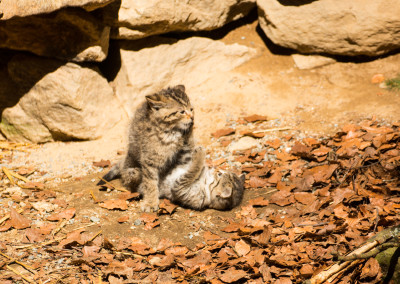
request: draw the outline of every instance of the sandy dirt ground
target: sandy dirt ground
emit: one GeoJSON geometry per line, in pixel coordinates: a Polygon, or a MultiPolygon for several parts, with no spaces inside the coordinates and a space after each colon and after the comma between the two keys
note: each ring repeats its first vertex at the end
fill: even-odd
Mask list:
{"type": "MultiPolygon", "coordinates": [[[[270,132],[270,137],[290,134],[304,137],[330,135],[349,122],[356,122],[364,118],[374,116],[389,122],[398,120],[400,111],[400,94],[380,88],[377,84],[371,84],[372,75],[380,73],[389,78],[396,76],[400,65],[400,54],[369,61],[348,62],[338,61],[332,64],[309,70],[300,70],[295,65],[290,51],[280,49],[274,46],[263,37],[255,21],[239,26],[225,34],[221,40],[227,44],[238,43],[256,48],[259,52],[257,57],[230,72],[223,73],[188,91],[196,110],[195,133],[198,143],[207,147],[211,157],[214,143],[211,133],[220,128],[225,127],[227,121],[232,121],[245,115],[260,114],[269,117],[271,127],[290,127],[286,132],[270,132]]],[[[15,152],[10,164],[2,164],[12,169],[24,166],[36,169],[39,174],[33,174],[30,179],[45,182],[46,186],[57,190],[57,198],[66,200],[70,206],[77,209],[75,222],[80,224],[91,223],[94,217],[101,219],[101,224],[89,228],[94,232],[101,227],[103,234],[113,239],[123,236],[137,236],[146,238],[155,245],[161,237],[169,237],[190,247],[199,242],[202,229],[218,232],[223,235],[219,228],[235,215],[237,209],[227,212],[219,212],[211,210],[196,212],[180,208],[173,216],[165,215],[160,217],[161,226],[149,231],[133,224],[140,214],[138,207],[133,206],[126,212],[108,210],[100,208],[92,202],[91,191],[98,199],[115,197],[119,192],[100,191],[95,185],[99,178],[107,169],[92,166],[94,161],[109,160],[113,163],[120,159],[125,148],[127,120],[120,122],[102,138],[94,141],[76,142],[56,142],[38,146],[23,152],[15,152]],[[115,221],[118,217],[129,214],[129,222],[121,224],[115,221]]],[[[251,198],[269,195],[266,189],[246,192],[243,205],[251,198]]]]}
{"type": "MultiPolygon", "coordinates": [[[[338,61],[332,64],[309,70],[301,70],[296,67],[290,51],[276,47],[265,38],[257,25],[257,21],[252,21],[223,34],[221,40],[228,44],[237,43],[256,48],[259,52],[257,57],[229,72],[223,73],[188,91],[196,110],[195,133],[198,142],[206,147],[212,144],[211,133],[225,125],[227,120],[233,120],[244,115],[258,114],[267,116],[278,127],[289,127],[306,135],[320,135],[331,134],[346,123],[368,117],[375,116],[389,121],[398,120],[400,111],[400,94],[380,88],[378,84],[371,84],[372,75],[382,74],[387,78],[396,77],[400,63],[400,53],[371,61],[347,62],[338,61]]],[[[70,178],[94,173],[99,170],[92,167],[92,162],[104,159],[114,162],[121,158],[121,154],[125,149],[128,119],[121,121],[102,138],[94,141],[76,142],[58,142],[41,145],[27,154],[23,153],[14,156],[11,166],[29,165],[48,173],[40,178],[53,179],[57,182],[70,178]]]]}

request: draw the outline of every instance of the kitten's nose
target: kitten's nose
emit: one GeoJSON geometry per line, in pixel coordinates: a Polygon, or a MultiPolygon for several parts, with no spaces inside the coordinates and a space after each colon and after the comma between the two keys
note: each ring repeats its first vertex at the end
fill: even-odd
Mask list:
{"type": "Polygon", "coordinates": [[[185,113],[187,118],[193,119],[193,112],[186,110],[185,113]]]}

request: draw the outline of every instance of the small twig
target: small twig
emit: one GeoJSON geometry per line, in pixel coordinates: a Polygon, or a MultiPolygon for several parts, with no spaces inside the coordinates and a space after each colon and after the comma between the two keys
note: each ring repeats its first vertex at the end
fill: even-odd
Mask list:
{"type": "Polygon", "coordinates": [[[375,221],[374,232],[376,232],[377,227],[379,220],[379,211],[377,207],[375,207],[376,213],[376,217],[375,221]]]}
{"type": "Polygon", "coordinates": [[[389,248],[395,247],[399,247],[400,244],[395,242],[387,242],[389,243],[384,243],[376,247],[365,253],[356,254],[352,255],[343,256],[337,255],[337,259],[340,261],[351,261],[359,259],[365,259],[370,258],[375,256],[380,252],[389,248]]]}
{"type": "Polygon", "coordinates": [[[34,281],[26,277],[20,273],[20,272],[8,265],[6,265],[6,268],[10,270],[21,277],[26,281],[29,283],[34,283],[34,281]]]}
{"type": "Polygon", "coordinates": [[[98,232],[91,238],[87,241],[85,242],[87,243],[92,242],[96,237],[102,233],[102,230],[101,230],[98,232]]]}
{"type": "Polygon", "coordinates": [[[35,269],[30,266],[15,259],[1,252],[0,253],[1,255],[8,259],[12,262],[16,263],[22,266],[29,271],[34,274],[35,274],[34,270],[35,269]]]}
{"type": "Polygon", "coordinates": [[[105,184],[109,186],[113,189],[125,192],[130,192],[129,190],[122,188],[118,188],[111,184],[111,183],[100,177],[100,181],[101,179],[104,183],[105,181],[105,184]]]}
{"type": "Polygon", "coordinates": [[[278,191],[278,189],[273,189],[271,190],[266,192],[263,194],[267,194],[272,193],[278,191]]]}
{"type": "Polygon", "coordinates": [[[67,224],[67,220],[66,219],[62,219],[58,224],[56,228],[51,232],[51,234],[53,237],[67,224]]]}
{"type": "Polygon", "coordinates": [[[22,176],[15,172],[11,171],[9,171],[12,176],[16,178],[25,182],[29,182],[30,181],[26,178],[22,176]]]}
{"type": "Polygon", "coordinates": [[[95,204],[99,203],[99,201],[95,196],[92,190],[91,189],[90,194],[95,204]]]}
{"type": "Polygon", "coordinates": [[[2,167],[2,170],[5,174],[9,180],[12,185],[15,185],[15,182],[10,172],[6,167],[2,167]]]}
{"type": "Polygon", "coordinates": [[[323,223],[311,224],[295,224],[296,227],[300,227],[311,226],[315,227],[317,226],[321,226],[329,224],[328,222],[321,222],[323,223]]]}
{"type": "Polygon", "coordinates": [[[253,131],[253,133],[262,133],[266,132],[281,131],[290,130],[293,128],[289,127],[281,127],[279,128],[273,128],[261,130],[253,131]]]}

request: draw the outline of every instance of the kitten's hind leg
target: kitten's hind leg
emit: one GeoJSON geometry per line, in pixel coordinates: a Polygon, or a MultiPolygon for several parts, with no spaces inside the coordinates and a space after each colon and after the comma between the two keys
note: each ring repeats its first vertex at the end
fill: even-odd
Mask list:
{"type": "Polygon", "coordinates": [[[176,182],[176,187],[173,189],[176,193],[177,191],[190,186],[192,184],[199,178],[203,171],[205,160],[205,152],[203,148],[201,147],[196,147],[193,151],[190,166],[186,173],[176,182]]]}

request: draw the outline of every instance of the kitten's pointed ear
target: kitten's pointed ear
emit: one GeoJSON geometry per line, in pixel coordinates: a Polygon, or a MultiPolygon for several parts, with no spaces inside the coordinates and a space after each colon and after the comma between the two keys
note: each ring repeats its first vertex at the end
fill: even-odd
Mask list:
{"type": "Polygon", "coordinates": [[[230,187],[226,188],[224,188],[223,191],[222,191],[220,196],[223,198],[229,198],[232,194],[232,188],[230,187]]]}
{"type": "Polygon", "coordinates": [[[183,92],[185,92],[185,86],[183,85],[179,85],[175,86],[175,89],[179,90],[183,92]]]}
{"type": "Polygon", "coordinates": [[[242,176],[241,174],[239,178],[243,185],[245,181],[245,176],[243,173],[242,176]]]}
{"type": "Polygon", "coordinates": [[[150,107],[156,110],[160,109],[161,107],[165,105],[165,104],[161,99],[161,98],[158,94],[154,94],[152,95],[148,95],[145,97],[147,102],[150,107]]]}

